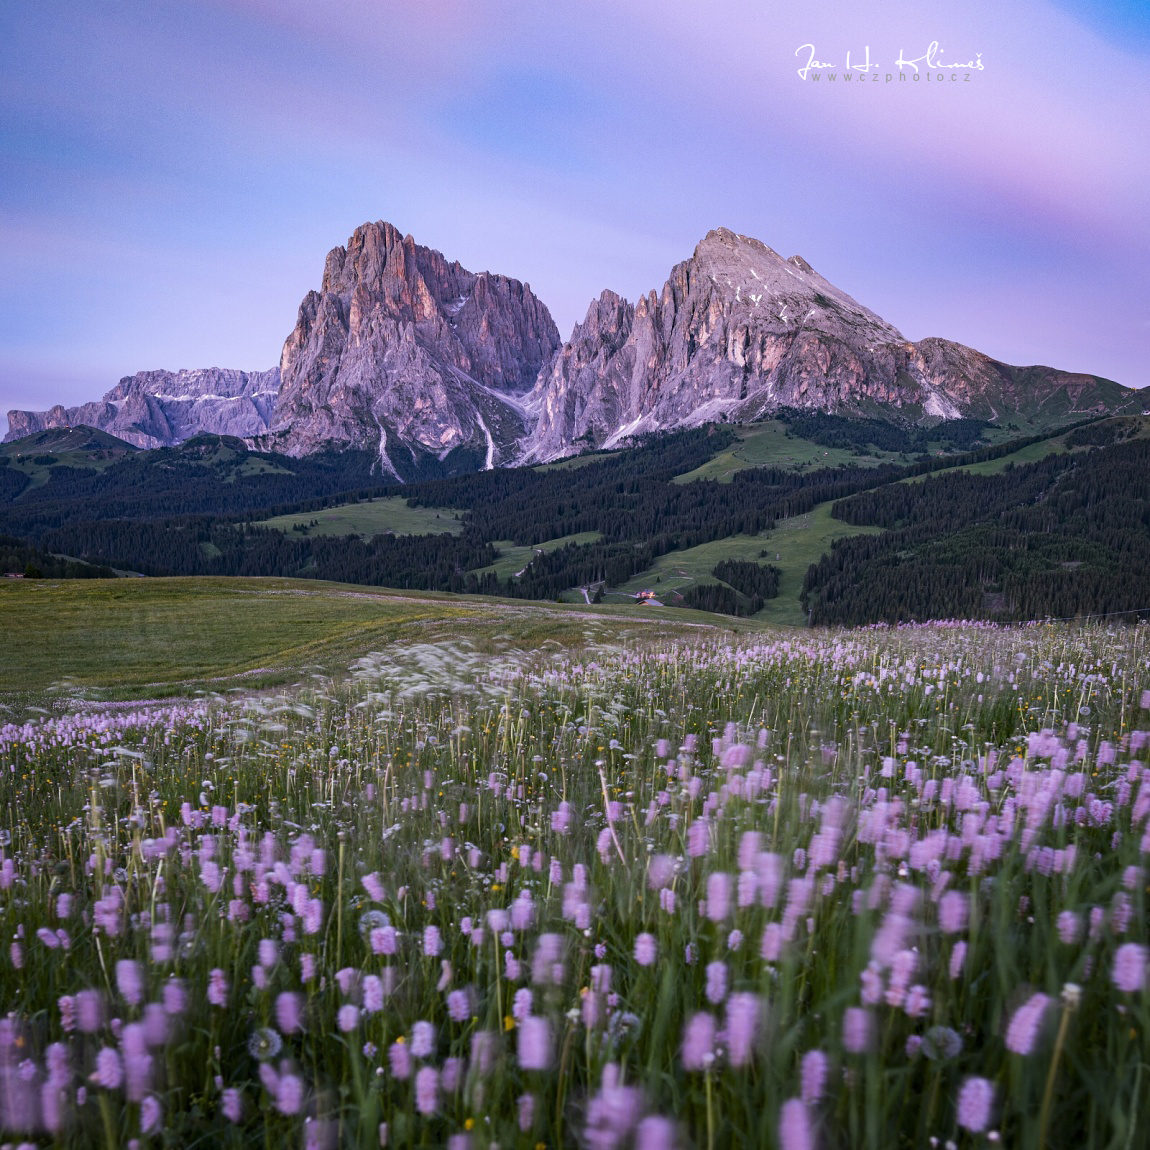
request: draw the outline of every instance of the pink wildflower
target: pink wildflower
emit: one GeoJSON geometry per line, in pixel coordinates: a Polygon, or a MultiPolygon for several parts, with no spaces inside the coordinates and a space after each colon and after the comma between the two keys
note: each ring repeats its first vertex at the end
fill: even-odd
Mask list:
{"type": "Polygon", "coordinates": [[[364,978],[362,987],[363,995],[363,1008],[368,1013],[379,1013],[383,1008],[385,995],[382,978],[374,975],[369,975],[364,978]]]}
{"type": "Polygon", "coordinates": [[[421,1020],[414,1023],[412,1030],[411,1052],[414,1057],[421,1058],[429,1057],[434,1053],[436,1046],[436,1034],[434,1025],[430,1022],[425,1020],[421,1020]]]}
{"type": "Polygon", "coordinates": [[[117,987],[121,995],[130,1006],[138,1006],[143,996],[143,980],[140,965],[133,960],[121,960],[116,963],[116,975],[117,987]]]}
{"type": "Polygon", "coordinates": [[[385,926],[372,929],[370,933],[370,942],[373,953],[381,955],[393,955],[397,953],[397,930],[391,926],[385,926]]]}
{"type": "Polygon", "coordinates": [[[1013,1014],[1006,1033],[1005,1044],[1010,1051],[1025,1056],[1031,1054],[1037,1040],[1043,1017],[1052,1000],[1046,994],[1035,993],[1013,1014]]]}
{"type": "Polygon", "coordinates": [[[391,1072],[394,1077],[401,1080],[406,1080],[411,1076],[412,1068],[411,1052],[408,1046],[401,1041],[397,1041],[388,1048],[388,1056],[391,1072]]]}
{"type": "Polygon", "coordinates": [[[654,936],[645,932],[637,935],[634,946],[634,955],[636,963],[641,966],[646,967],[653,965],[657,955],[657,944],[654,936]]]}
{"type": "Polygon", "coordinates": [[[844,1014],[842,1036],[843,1047],[850,1053],[862,1053],[869,1049],[871,1043],[872,1021],[870,1012],[860,1007],[848,1007],[844,1014]]]}
{"type": "Polygon", "coordinates": [[[532,1014],[533,994],[529,988],[524,987],[517,990],[514,996],[511,1014],[515,1020],[521,1022],[532,1014]]]}
{"type": "Polygon", "coordinates": [[[153,1095],[147,1095],[140,1104],[140,1131],[142,1135],[149,1135],[159,1132],[162,1121],[162,1108],[158,1099],[153,1095]]]}
{"type": "Polygon", "coordinates": [[[438,1072],[434,1067],[424,1066],[417,1072],[415,1080],[416,1106],[417,1111],[423,1115],[429,1115],[435,1112],[438,1106],[439,1080],[438,1072]]]}
{"type": "Polygon", "coordinates": [[[717,1004],[723,1001],[727,994],[728,972],[727,964],[716,961],[708,964],[706,968],[706,998],[713,1004],[717,1004]]]}
{"type": "Polygon", "coordinates": [[[673,1122],[661,1116],[649,1116],[640,1122],[636,1131],[635,1150],[675,1150],[675,1127],[673,1122]]]}
{"type": "Polygon", "coordinates": [[[526,1070],[545,1070],[550,1068],[552,1043],[551,1027],[547,1019],[540,1017],[528,1017],[519,1025],[518,1040],[518,1059],[520,1067],[526,1070]]]}
{"type": "Polygon", "coordinates": [[[740,992],[731,995],[726,1006],[726,1034],[728,1059],[732,1067],[741,1067],[750,1063],[760,1022],[761,1004],[757,995],[749,992],[740,992]]]}
{"type": "Polygon", "coordinates": [[[666,887],[674,877],[676,866],[675,857],[665,854],[657,854],[652,856],[648,864],[647,880],[651,890],[659,890],[666,887]]]}
{"type": "Polygon", "coordinates": [[[715,872],[709,875],[707,883],[706,906],[706,917],[712,921],[719,922],[723,921],[730,913],[731,891],[731,876],[723,872],[715,872]]]}
{"type": "Polygon", "coordinates": [[[284,992],[277,997],[275,1010],[278,1028],[285,1034],[293,1034],[302,1027],[302,1016],[303,1000],[300,994],[293,992],[284,992]]]}
{"type": "Polygon", "coordinates": [[[95,990],[86,990],[76,993],[75,1002],[78,1029],[84,1033],[95,1033],[104,1025],[104,1005],[103,998],[100,992],[95,990]]]}
{"type": "Polygon", "coordinates": [[[822,1050],[812,1049],[805,1054],[801,1063],[801,1095],[803,1103],[809,1106],[814,1105],[823,1097],[828,1073],[828,1058],[822,1050]]]}
{"type": "Polygon", "coordinates": [[[931,1005],[931,999],[926,987],[920,984],[915,984],[910,989],[906,996],[904,1007],[906,1014],[913,1019],[919,1018],[926,1014],[931,1005]]]}
{"type": "Polygon", "coordinates": [[[780,1110],[779,1131],[779,1143],[782,1150],[814,1150],[815,1142],[808,1112],[801,1098],[793,1098],[786,1101],[780,1110]]]}
{"type": "Polygon", "coordinates": [[[1136,943],[1125,943],[1116,950],[1112,976],[1115,985],[1123,992],[1133,993],[1145,989],[1147,974],[1147,967],[1150,956],[1147,947],[1136,943]]]}
{"type": "Polygon", "coordinates": [[[688,828],[687,837],[687,853],[690,858],[704,857],[710,850],[710,828],[706,817],[699,817],[694,820],[688,828]]]}
{"type": "Polygon", "coordinates": [[[492,1031],[477,1031],[472,1035],[471,1046],[471,1063],[481,1077],[487,1077],[493,1068],[498,1044],[498,1035],[492,1031]]]}
{"type": "Polygon", "coordinates": [[[351,1004],[346,1004],[340,1007],[337,1016],[337,1023],[338,1027],[341,1032],[348,1033],[352,1031],[357,1027],[359,1019],[359,1011],[357,1007],[351,1004]]]}
{"type": "Polygon", "coordinates": [[[955,946],[951,954],[948,971],[951,980],[957,980],[961,975],[964,965],[967,949],[967,945],[965,941],[960,941],[955,946]]]}
{"type": "Polygon", "coordinates": [[[460,1057],[448,1057],[444,1063],[441,1078],[441,1086],[443,1091],[447,1093],[454,1093],[463,1082],[466,1065],[465,1060],[460,1057]]]}
{"type": "Polygon", "coordinates": [[[160,1003],[150,1003],[144,1008],[143,1027],[146,1044],[152,1047],[159,1047],[165,1045],[169,1039],[171,1030],[168,1016],[160,1003]]]}
{"type": "Polygon", "coordinates": [[[714,1016],[706,1012],[698,1012],[691,1017],[685,1028],[681,1052],[683,1067],[689,1071],[701,1071],[706,1069],[714,1062],[715,1022],[714,1016]]]}
{"type": "Polygon", "coordinates": [[[219,1007],[226,1007],[228,998],[228,983],[224,973],[219,967],[210,971],[207,994],[208,1000],[211,1005],[219,1007]]]}
{"type": "Polygon", "coordinates": [[[531,1130],[534,1123],[536,1104],[534,1094],[527,1093],[519,1097],[517,1101],[517,1112],[518,1124],[520,1131],[525,1133],[531,1130]]]}
{"type": "Polygon", "coordinates": [[[312,935],[319,933],[321,929],[323,920],[323,901],[317,897],[307,900],[302,912],[303,928],[305,934],[312,935]]]}
{"type": "Polygon", "coordinates": [[[991,1082],[981,1077],[967,1077],[960,1090],[957,1101],[957,1121],[959,1125],[974,1133],[982,1133],[989,1126],[994,1096],[994,1088],[991,1082]]]}
{"type": "Polygon", "coordinates": [[[511,921],[512,929],[520,932],[529,928],[534,923],[535,911],[534,903],[529,891],[524,891],[514,901],[511,908],[511,921]]]}
{"type": "Polygon", "coordinates": [[[940,928],[944,934],[952,934],[960,932],[965,929],[968,917],[968,898],[964,892],[956,890],[951,890],[945,892],[940,898],[938,906],[938,913],[940,928]]]}
{"type": "Polygon", "coordinates": [[[119,1052],[113,1048],[103,1047],[97,1055],[95,1072],[91,1075],[91,1080],[103,1088],[111,1090],[118,1089],[123,1081],[123,1068],[119,1052]]]}
{"type": "Polygon", "coordinates": [[[297,1075],[290,1073],[282,1073],[279,1078],[276,1091],[275,1105],[280,1112],[286,1115],[298,1114],[302,1109],[304,1097],[304,1083],[297,1075]]]}
{"type": "Polygon", "coordinates": [[[242,1095],[240,1090],[236,1088],[228,1088],[223,1091],[221,1098],[221,1109],[224,1116],[230,1123],[237,1124],[241,1121],[243,1110],[242,1095]]]}
{"type": "Polygon", "coordinates": [[[761,957],[768,962],[776,962],[781,954],[784,940],[781,924],[772,921],[765,926],[760,949],[761,957]]]}
{"type": "Polygon", "coordinates": [[[163,1010],[166,1015],[177,1016],[181,1015],[186,1011],[188,1003],[188,995],[186,987],[180,979],[170,979],[162,988],[161,997],[163,1010]]]}

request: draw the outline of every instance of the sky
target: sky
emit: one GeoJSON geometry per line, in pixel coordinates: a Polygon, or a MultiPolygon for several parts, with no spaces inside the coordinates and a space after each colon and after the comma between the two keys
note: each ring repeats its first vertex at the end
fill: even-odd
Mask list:
{"type": "Polygon", "coordinates": [[[605,287],[632,298],[660,285],[709,229],[724,225],[807,262],[913,339],[944,335],[1006,361],[1100,374],[1131,386],[1150,385],[1150,5],[1143,0],[331,0],[0,0],[0,412],[93,400],[134,371],[215,366],[262,370],[275,364],[304,294],[319,286],[325,254],[366,220],[385,220],[474,271],[491,270],[526,280],[550,308],[564,337],[605,287]],[[811,54],[834,67],[818,84],[798,73],[811,54]],[[936,63],[982,64],[981,69],[930,69],[922,58],[933,41],[936,63]],[[919,61],[920,80],[899,80],[898,57],[919,61]]]}

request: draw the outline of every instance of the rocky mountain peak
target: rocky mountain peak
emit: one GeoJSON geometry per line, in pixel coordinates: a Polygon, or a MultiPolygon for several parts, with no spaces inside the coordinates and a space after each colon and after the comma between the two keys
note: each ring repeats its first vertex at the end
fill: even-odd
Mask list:
{"type": "Polygon", "coordinates": [[[9,411],[9,441],[44,429],[84,426],[96,428],[143,449],[171,446],[203,432],[249,438],[266,432],[270,424],[279,387],[279,369],[257,372],[213,368],[175,371],[151,370],[124,377],[101,400],[69,408],[58,405],[44,412],[9,411]]]}
{"type": "Polygon", "coordinates": [[[547,309],[523,282],[501,275],[470,272],[382,221],[357,227],[347,244],[328,253],[320,291],[307,294],[281,356],[282,388],[268,445],[292,454],[306,454],[324,445],[378,450],[383,471],[399,474],[418,473],[432,459],[450,469],[469,465],[493,466],[506,459],[526,427],[519,399],[533,384],[539,371],[560,344],[559,334],[547,309]]]}
{"type": "Polygon", "coordinates": [[[785,259],[763,242],[720,227],[705,234],[689,259],[673,267],[661,291],[644,294],[632,308],[612,293],[604,293],[541,375],[526,402],[537,421],[523,448],[525,460],[547,460],[587,447],[611,447],[636,434],[715,420],[753,421],[783,406],[872,415],[881,410],[909,422],[966,415],[989,419],[1048,401],[1084,413],[1123,399],[1117,385],[1089,377],[1089,383],[1050,369],[1016,369],[946,340],[908,341],[899,330],[823,277],[800,255],[785,259]]]}
{"type": "Polygon", "coordinates": [[[124,379],[98,403],[43,412],[9,412],[9,439],[44,429],[88,424],[142,447],[170,446],[203,431],[241,436],[258,447],[301,455],[325,448],[368,450],[377,455],[382,473],[398,478],[439,475],[497,465],[557,458],[587,447],[613,447],[638,434],[717,420],[753,421],[786,406],[917,421],[967,416],[990,420],[1025,412],[1059,419],[1134,405],[1136,393],[1109,381],[1043,367],[1015,368],[945,339],[910,342],[893,326],[833,284],[797,254],[785,259],[767,244],[723,227],[710,230],[661,286],[630,302],[611,290],[601,292],[563,345],[551,316],[526,283],[491,272],[473,273],[385,221],[364,224],[325,258],[320,289],[306,294],[276,370],[252,373],[225,370],[145,372],[124,379]]]}

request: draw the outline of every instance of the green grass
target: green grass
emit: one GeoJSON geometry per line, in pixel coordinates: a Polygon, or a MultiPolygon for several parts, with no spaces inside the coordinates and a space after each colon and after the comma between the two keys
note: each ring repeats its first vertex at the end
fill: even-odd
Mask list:
{"type": "Polygon", "coordinates": [[[35,1146],[57,1150],[303,1147],[709,1147],[999,1150],[1141,1150],[1150,1118],[1150,1007],[1147,1002],[1143,736],[1150,665],[1146,627],[926,627],[807,632],[801,640],[695,632],[693,642],[608,645],[619,633],[589,611],[564,613],[597,646],[575,657],[557,647],[518,652],[513,604],[488,643],[470,625],[377,647],[342,675],[279,692],[44,717],[0,739],[0,919],[6,1052],[5,1121],[24,1102],[35,1146]],[[995,1101],[984,1122],[959,1101],[973,1075],[995,1101]],[[48,1069],[67,1106],[44,1105],[44,1129],[34,1123],[48,1069]],[[667,1138],[618,1129],[649,1113],[667,1138]]]}
{"type": "Polygon", "coordinates": [[[278,579],[177,578],[104,581],[6,581],[0,588],[0,607],[6,638],[0,658],[0,694],[43,690],[66,678],[78,689],[112,695],[163,694],[193,686],[275,681],[305,665],[342,661],[347,652],[384,640],[405,625],[450,617],[458,612],[448,603],[422,603],[391,594],[278,579]]]}
{"type": "Polygon", "coordinates": [[[598,542],[602,537],[598,531],[588,531],[550,540],[531,546],[520,546],[511,541],[496,541],[493,545],[499,553],[496,563],[478,570],[477,575],[493,572],[502,580],[514,577],[526,567],[537,552],[547,553],[569,544],[583,545],[598,542]]]}
{"type": "Polygon", "coordinates": [[[396,496],[346,504],[305,513],[279,516],[261,521],[258,525],[289,532],[298,527],[307,528],[307,534],[337,536],[358,535],[364,538],[387,533],[402,535],[457,534],[462,531],[461,512],[447,508],[410,507],[404,497],[396,496]]]}
{"type": "Polygon", "coordinates": [[[775,419],[764,423],[735,428],[739,440],[700,467],[675,478],[678,483],[707,478],[729,483],[735,473],[752,468],[771,466],[787,470],[801,470],[840,466],[853,463],[863,466],[875,466],[884,462],[904,460],[902,455],[886,452],[864,455],[848,450],[824,447],[809,440],[786,436],[786,426],[775,419]]]}
{"type": "MultiPolygon", "coordinates": [[[[835,539],[851,535],[880,533],[878,528],[852,526],[831,518],[829,502],[820,505],[807,514],[782,521],[771,531],[755,536],[735,536],[661,556],[652,567],[606,596],[606,602],[619,602],[643,589],[663,592],[683,589],[697,582],[715,582],[710,572],[722,559],[740,559],[773,564],[782,570],[779,595],[754,617],[755,622],[791,626],[802,625],[805,620],[799,599],[808,566],[827,552],[835,539]]],[[[660,608],[642,608],[653,612],[660,608]]]]}
{"type": "Polygon", "coordinates": [[[0,446],[0,458],[8,459],[8,466],[29,476],[30,484],[26,490],[40,486],[48,481],[52,467],[62,466],[93,471],[101,471],[120,461],[136,449],[108,434],[84,427],[49,429],[0,446]]]}
{"type": "MultiPolygon", "coordinates": [[[[1089,446],[1068,449],[1065,440],[1071,432],[1032,444],[1002,458],[969,465],[953,469],[966,471],[976,474],[988,475],[1001,473],[1010,464],[1022,464],[1034,462],[1056,453],[1061,454],[1068,450],[1079,451],[1090,450],[1089,446]]],[[[1119,418],[1124,422],[1131,418],[1137,418],[1140,426],[1136,432],[1123,441],[1150,437],[1150,418],[1125,416],[1119,418]]]]}
{"type": "Polygon", "coordinates": [[[654,631],[632,610],[591,609],[429,592],[401,592],[307,580],[220,578],[0,581],[0,619],[6,639],[0,652],[0,702],[13,709],[47,692],[102,698],[162,697],[194,691],[266,686],[294,681],[308,669],[330,674],[365,652],[403,640],[451,640],[465,627],[472,642],[536,649],[551,643],[570,648],[591,641],[620,641],[627,636],[671,632],[691,619],[721,626],[718,618],[683,612],[683,618],[664,619],[654,631]]]}

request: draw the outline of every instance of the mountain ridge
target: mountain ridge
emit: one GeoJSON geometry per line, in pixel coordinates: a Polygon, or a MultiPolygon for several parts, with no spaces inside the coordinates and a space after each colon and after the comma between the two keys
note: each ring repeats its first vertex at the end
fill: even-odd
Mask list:
{"type": "Polygon", "coordinates": [[[301,304],[295,327],[285,342],[280,367],[282,383],[273,423],[259,445],[295,456],[325,447],[377,448],[382,468],[401,478],[403,450],[414,466],[422,454],[442,462],[453,453],[470,456],[485,469],[509,461],[509,449],[527,431],[518,397],[530,389],[539,370],[561,341],[547,307],[520,281],[487,272],[472,273],[382,221],[358,227],[346,245],[328,253],[320,292],[310,291],[301,304]]]}
{"type": "Polygon", "coordinates": [[[48,429],[89,426],[113,435],[140,448],[171,447],[201,433],[234,435],[245,439],[268,429],[279,388],[279,368],[250,372],[212,367],[206,369],[150,370],[123,377],[102,399],[69,408],[57,404],[45,412],[8,411],[9,427],[5,442],[48,429]]]}
{"type": "Polygon", "coordinates": [[[638,435],[720,421],[753,422],[787,407],[918,424],[961,417],[997,422],[1017,417],[1042,424],[1140,407],[1136,391],[1098,376],[1041,366],[1015,367],[940,336],[909,342],[898,329],[826,279],[798,254],[786,259],[763,242],[721,227],[706,233],[690,257],[674,266],[663,286],[631,302],[609,289],[599,294],[565,343],[531,286],[501,274],[471,272],[381,220],[358,227],[347,243],[328,252],[320,288],[305,295],[276,369],[250,373],[215,368],[197,372],[143,372],[123,379],[99,402],[44,412],[10,412],[7,441],[49,427],[88,423],[141,447],[172,446],[200,432],[239,435],[253,448],[296,456],[332,449],[375,452],[380,472],[399,480],[555,460],[588,449],[611,449],[638,435]]]}
{"type": "Polygon", "coordinates": [[[602,293],[542,374],[526,402],[536,424],[525,444],[523,461],[547,461],[569,453],[579,445],[610,448],[630,435],[722,419],[752,423],[783,406],[863,416],[883,414],[905,422],[966,417],[997,420],[1040,405],[1065,392],[1066,416],[1120,409],[1135,393],[1113,382],[1044,367],[1014,368],[957,343],[933,337],[916,343],[820,275],[800,255],[785,259],[763,242],[720,228],[707,233],[690,258],[674,267],[660,292],[650,291],[633,304],[610,292],[602,293]]]}

